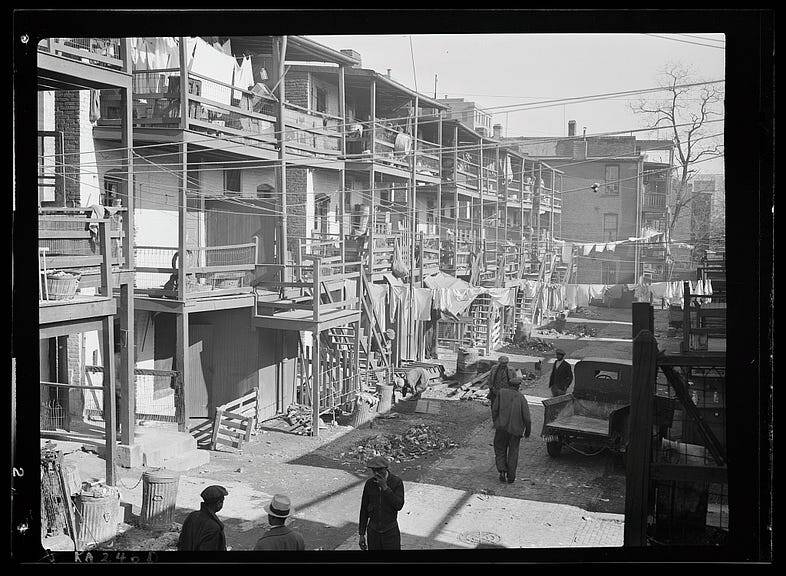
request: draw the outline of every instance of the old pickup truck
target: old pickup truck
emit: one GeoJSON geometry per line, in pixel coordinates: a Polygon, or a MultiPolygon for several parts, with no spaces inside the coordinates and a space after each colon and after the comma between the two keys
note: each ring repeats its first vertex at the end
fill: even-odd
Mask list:
{"type": "Polygon", "coordinates": [[[576,363],[574,370],[574,392],[542,400],[545,409],[542,436],[546,439],[547,453],[554,458],[561,453],[563,445],[571,447],[575,444],[592,447],[597,450],[609,449],[624,454],[628,441],[628,423],[632,370],[632,361],[606,358],[585,358],[576,363]]]}

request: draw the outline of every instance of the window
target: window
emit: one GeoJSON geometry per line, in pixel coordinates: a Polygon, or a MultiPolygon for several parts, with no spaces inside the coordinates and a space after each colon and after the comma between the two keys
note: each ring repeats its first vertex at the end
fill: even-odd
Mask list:
{"type": "Polygon", "coordinates": [[[224,190],[226,195],[238,195],[241,191],[241,173],[239,169],[224,169],[224,190]]]}
{"type": "Polygon", "coordinates": [[[608,213],[603,215],[603,239],[606,241],[616,241],[618,228],[618,214],[608,213]]]}
{"type": "Polygon", "coordinates": [[[326,92],[324,89],[317,87],[316,90],[316,105],[315,107],[317,112],[327,113],[326,96],[326,92]]]}
{"type": "Polygon", "coordinates": [[[605,165],[605,192],[609,195],[619,195],[619,165],[605,165]]]}
{"type": "Polygon", "coordinates": [[[119,175],[113,174],[113,171],[109,171],[104,178],[104,187],[100,204],[107,206],[113,205],[115,200],[120,200],[120,192],[121,180],[119,175]]]}

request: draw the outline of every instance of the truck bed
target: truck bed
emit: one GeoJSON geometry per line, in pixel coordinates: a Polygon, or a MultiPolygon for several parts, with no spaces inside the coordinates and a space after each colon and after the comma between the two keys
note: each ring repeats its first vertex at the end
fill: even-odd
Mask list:
{"type": "Polygon", "coordinates": [[[609,421],[601,419],[578,415],[563,416],[558,418],[547,425],[547,427],[570,432],[577,432],[608,438],[609,436],[609,421]]]}

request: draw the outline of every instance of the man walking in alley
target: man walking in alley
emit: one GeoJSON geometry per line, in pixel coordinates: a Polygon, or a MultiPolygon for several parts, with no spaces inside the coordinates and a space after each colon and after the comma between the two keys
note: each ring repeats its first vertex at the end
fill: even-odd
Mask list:
{"type": "Polygon", "coordinates": [[[531,421],[529,408],[526,399],[519,391],[520,379],[513,379],[508,387],[500,389],[494,399],[492,406],[492,413],[495,430],[494,445],[495,461],[500,481],[512,484],[515,480],[518,461],[519,447],[522,435],[526,438],[530,437],[531,427],[531,421]]]}
{"type": "Polygon", "coordinates": [[[291,550],[300,551],[305,550],[305,544],[302,536],[285,525],[286,520],[292,512],[290,500],[286,495],[276,494],[271,501],[265,508],[268,514],[268,522],[271,527],[256,543],[254,550],[291,550]]]}
{"type": "Polygon", "coordinates": [[[224,497],[228,495],[228,491],[222,486],[213,485],[206,488],[202,491],[201,496],[203,500],[200,510],[192,512],[186,519],[182,527],[178,543],[178,551],[226,551],[227,549],[223,523],[217,518],[216,513],[222,509],[224,502],[224,497]]]}
{"type": "Polygon", "coordinates": [[[402,480],[389,472],[387,459],[382,456],[375,456],[369,460],[367,466],[372,472],[372,477],[366,481],[362,496],[359,519],[359,545],[362,550],[401,550],[401,538],[396,514],[404,507],[404,489],[402,480]]]}
{"type": "Polygon", "coordinates": [[[572,369],[569,363],[564,360],[565,352],[561,349],[556,349],[556,359],[550,376],[549,387],[553,396],[559,396],[565,394],[573,379],[572,369]]]}

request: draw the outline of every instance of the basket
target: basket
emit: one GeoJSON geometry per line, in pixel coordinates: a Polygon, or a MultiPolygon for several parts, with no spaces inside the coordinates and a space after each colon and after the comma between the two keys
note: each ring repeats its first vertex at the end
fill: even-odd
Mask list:
{"type": "Polygon", "coordinates": [[[235,273],[231,272],[229,273],[215,273],[212,278],[212,283],[213,289],[234,288],[243,286],[244,273],[235,273]]]}
{"type": "Polygon", "coordinates": [[[50,274],[46,276],[48,297],[51,300],[69,300],[74,298],[78,286],[79,280],[77,276],[69,273],[65,273],[62,275],[54,275],[50,274]]]}

